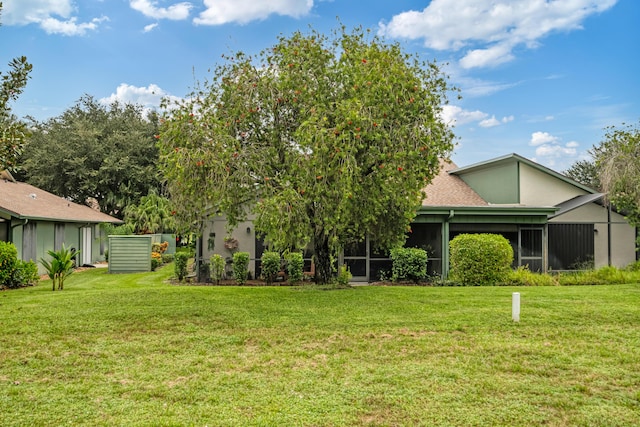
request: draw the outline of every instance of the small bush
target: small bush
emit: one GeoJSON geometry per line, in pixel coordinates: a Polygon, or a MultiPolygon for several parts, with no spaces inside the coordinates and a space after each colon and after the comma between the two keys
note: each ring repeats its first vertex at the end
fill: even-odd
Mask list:
{"type": "Polygon", "coordinates": [[[172,254],[163,253],[162,256],[162,263],[166,264],[172,262],[174,259],[174,255],[172,254]]]}
{"type": "Polygon", "coordinates": [[[336,280],[337,285],[345,287],[348,286],[352,278],[352,275],[350,271],[347,267],[346,265],[342,265],[339,270],[338,273],[336,280]]]}
{"type": "Polygon", "coordinates": [[[303,275],[304,263],[303,254],[299,252],[291,252],[286,256],[287,270],[288,277],[289,283],[293,283],[303,280],[303,275]]]}
{"type": "Polygon", "coordinates": [[[426,278],[427,274],[427,253],[425,250],[417,248],[398,248],[391,250],[392,268],[392,281],[407,280],[411,280],[417,283],[417,282],[426,278]]]}
{"type": "Polygon", "coordinates": [[[450,241],[451,280],[456,281],[463,285],[493,285],[505,282],[511,269],[511,264],[513,260],[513,250],[508,240],[501,235],[491,234],[460,234],[450,241]]]}
{"type": "Polygon", "coordinates": [[[265,251],[261,258],[261,273],[262,277],[270,286],[277,276],[281,269],[281,258],[278,252],[269,251],[265,251]]]}
{"type": "Polygon", "coordinates": [[[175,274],[178,280],[181,281],[187,276],[187,267],[188,261],[190,257],[190,253],[186,251],[176,252],[175,258],[175,262],[174,267],[175,274]]]}
{"type": "Polygon", "coordinates": [[[32,286],[36,284],[39,280],[38,266],[35,262],[31,261],[26,261],[18,260],[16,264],[15,280],[14,283],[15,285],[20,287],[27,286],[32,286]]]}
{"type": "Polygon", "coordinates": [[[210,276],[213,282],[217,285],[223,279],[225,267],[225,261],[223,257],[219,254],[215,254],[210,257],[210,276]]]}
{"type": "Polygon", "coordinates": [[[18,260],[16,247],[12,243],[0,241],[0,288],[12,288],[16,287],[15,281],[16,265],[18,260]]]}
{"type": "Polygon", "coordinates": [[[152,257],[151,260],[151,270],[154,271],[162,264],[161,259],[152,257]]]}
{"type": "Polygon", "coordinates": [[[234,278],[238,284],[244,285],[246,282],[248,274],[248,268],[250,257],[249,252],[235,252],[233,255],[233,270],[234,278]]]}
{"type": "Polygon", "coordinates": [[[165,241],[166,242],[158,243],[156,242],[152,243],[152,252],[156,252],[160,254],[163,254],[167,249],[169,244],[165,241]]]}

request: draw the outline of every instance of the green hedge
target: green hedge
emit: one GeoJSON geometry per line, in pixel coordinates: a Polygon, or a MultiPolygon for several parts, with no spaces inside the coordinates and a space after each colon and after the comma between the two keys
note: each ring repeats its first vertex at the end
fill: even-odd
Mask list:
{"type": "Polygon", "coordinates": [[[299,252],[291,252],[286,256],[286,260],[288,279],[289,283],[294,283],[302,280],[303,278],[304,263],[303,254],[299,252]]]}
{"type": "Polygon", "coordinates": [[[460,234],[450,241],[450,279],[463,285],[494,285],[504,283],[508,278],[513,260],[513,250],[508,240],[501,235],[491,234],[460,234]]]}
{"type": "Polygon", "coordinates": [[[427,274],[427,253],[425,250],[417,248],[397,248],[391,250],[392,268],[392,281],[407,280],[411,280],[417,283],[417,282],[426,278],[427,274]]]}
{"type": "Polygon", "coordinates": [[[265,251],[261,258],[261,273],[262,277],[268,285],[271,285],[274,280],[281,269],[281,258],[279,252],[269,251],[265,251]]]}
{"type": "Polygon", "coordinates": [[[234,278],[238,284],[245,284],[247,280],[248,272],[248,267],[250,259],[250,254],[247,252],[235,252],[233,255],[233,270],[234,278]]]}

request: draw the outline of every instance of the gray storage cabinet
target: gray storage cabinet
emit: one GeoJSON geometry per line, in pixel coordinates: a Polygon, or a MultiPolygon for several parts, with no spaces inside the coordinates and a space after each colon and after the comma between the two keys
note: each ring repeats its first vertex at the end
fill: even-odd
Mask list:
{"type": "Polygon", "coordinates": [[[109,236],[108,273],[121,273],[144,272],[151,271],[151,261],[152,239],[151,235],[115,235],[109,236]]]}

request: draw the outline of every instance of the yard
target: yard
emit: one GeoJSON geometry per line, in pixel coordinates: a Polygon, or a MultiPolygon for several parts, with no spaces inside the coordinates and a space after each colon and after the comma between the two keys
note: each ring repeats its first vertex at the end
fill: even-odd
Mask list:
{"type": "Polygon", "coordinates": [[[640,284],[581,287],[361,287],[327,291],[306,287],[242,287],[174,286],[166,282],[173,269],[169,266],[152,273],[109,275],[101,268],[71,275],[63,292],[51,292],[50,280],[32,288],[0,292],[0,426],[78,425],[317,426],[385,425],[636,426],[640,417],[640,284]],[[511,293],[521,292],[522,308],[520,324],[511,321],[511,293]]]}

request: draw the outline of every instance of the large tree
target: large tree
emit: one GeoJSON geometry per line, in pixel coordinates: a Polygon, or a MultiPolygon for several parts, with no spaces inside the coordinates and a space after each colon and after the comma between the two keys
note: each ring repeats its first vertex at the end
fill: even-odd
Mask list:
{"type": "MultiPolygon", "coordinates": [[[[23,91],[27,83],[32,66],[28,61],[26,57],[22,56],[9,61],[9,71],[4,74],[0,72],[0,170],[8,170],[13,171],[18,168],[18,164],[17,160],[23,150],[28,134],[25,124],[17,119],[11,110],[10,103],[16,100],[23,91]]],[[[2,9],[2,2],[0,2],[0,13],[2,9]]]]}
{"type": "Polygon", "coordinates": [[[636,125],[624,125],[620,127],[609,127],[596,153],[596,164],[603,190],[607,195],[611,203],[624,213],[631,224],[635,226],[640,226],[640,127],[636,125]]]}
{"type": "Polygon", "coordinates": [[[78,203],[90,203],[95,200],[103,212],[123,218],[125,206],[136,203],[151,191],[159,189],[160,181],[157,168],[158,151],[155,145],[159,119],[155,113],[146,114],[141,106],[115,102],[107,107],[90,96],[84,96],[73,106],[58,116],[43,122],[34,122],[31,141],[25,148],[22,160],[26,182],[78,203]]]}
{"type": "Polygon", "coordinates": [[[601,186],[597,167],[594,159],[597,152],[595,148],[588,153],[594,158],[579,160],[572,164],[570,168],[564,171],[564,175],[582,184],[597,190],[600,190],[601,186]]]}
{"type": "Polygon", "coordinates": [[[284,250],[309,246],[313,249],[317,282],[325,283],[332,278],[332,260],[344,246],[369,236],[378,246],[387,248],[401,243],[423,197],[422,189],[439,172],[439,158],[448,157],[453,147],[453,132],[440,118],[441,105],[446,104],[447,80],[435,63],[423,63],[402,51],[398,44],[389,44],[361,29],[348,32],[343,28],[330,38],[314,31],[280,38],[275,47],[262,51],[256,58],[240,53],[227,58],[217,67],[211,80],[199,85],[188,98],[168,111],[159,142],[162,166],[175,207],[177,220],[185,228],[199,224],[208,215],[225,214],[231,226],[251,213],[255,215],[255,227],[275,249],[284,250]]]}

